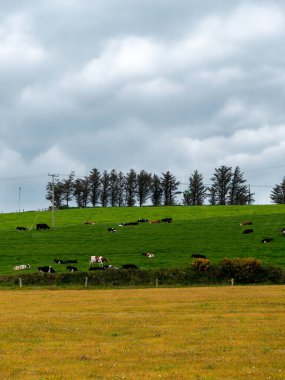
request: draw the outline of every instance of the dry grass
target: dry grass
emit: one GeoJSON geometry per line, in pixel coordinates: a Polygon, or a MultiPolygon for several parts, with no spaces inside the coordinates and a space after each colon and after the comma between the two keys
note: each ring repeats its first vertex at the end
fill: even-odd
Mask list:
{"type": "Polygon", "coordinates": [[[0,291],[1,312],[0,317],[0,379],[38,380],[55,379],[165,379],[210,380],[285,379],[285,286],[258,287],[187,288],[177,289],[109,290],[30,290],[0,291]]]}

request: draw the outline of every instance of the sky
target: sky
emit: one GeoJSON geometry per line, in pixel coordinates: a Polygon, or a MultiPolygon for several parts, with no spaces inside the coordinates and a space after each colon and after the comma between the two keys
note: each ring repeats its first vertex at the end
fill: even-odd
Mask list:
{"type": "Polygon", "coordinates": [[[215,169],[223,165],[234,167],[239,166],[254,194],[255,204],[270,204],[270,191],[285,177],[285,58],[284,50],[285,34],[285,2],[281,0],[264,1],[208,0],[40,0],[5,0],[0,4],[0,213],[43,209],[51,205],[46,199],[46,185],[51,179],[50,174],[58,174],[61,181],[74,170],[76,176],[87,176],[94,167],[101,171],[115,169],[125,173],[132,169],[139,171],[143,169],[159,175],[169,169],[181,183],[181,191],[187,190],[190,175],[196,170],[204,176],[205,183],[209,184],[215,169]]]}

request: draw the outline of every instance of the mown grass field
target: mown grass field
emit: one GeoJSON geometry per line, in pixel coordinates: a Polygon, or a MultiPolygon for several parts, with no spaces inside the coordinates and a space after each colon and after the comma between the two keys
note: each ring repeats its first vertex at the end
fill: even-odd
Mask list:
{"type": "MultiPolygon", "coordinates": [[[[143,269],[154,268],[179,268],[191,265],[192,260],[191,254],[196,252],[205,254],[213,264],[225,257],[255,257],[261,259],[264,264],[269,264],[285,266],[285,237],[280,236],[280,229],[285,226],[285,205],[269,205],[265,206],[213,206],[191,207],[182,206],[166,207],[100,208],[76,209],[63,210],[55,212],[55,227],[44,231],[37,231],[35,227],[36,223],[48,223],[51,227],[52,219],[51,211],[28,212],[0,215],[0,253],[1,263],[0,274],[12,274],[14,265],[29,264],[33,267],[30,271],[37,271],[37,265],[53,265],[54,258],[63,259],[78,259],[78,270],[86,271],[89,266],[88,262],[91,255],[102,255],[108,257],[111,264],[119,267],[125,263],[132,263],[143,269]],[[172,216],[174,223],[164,224],[153,224],[143,223],[137,226],[119,227],[118,223],[135,221],[140,218],[159,219],[172,216]],[[253,220],[254,233],[247,235],[241,233],[246,228],[239,225],[241,220],[253,220]],[[259,241],[265,237],[274,237],[273,243],[263,244],[259,241]],[[150,260],[142,256],[142,252],[153,252],[156,256],[150,260]],[[17,231],[16,226],[24,226],[32,229],[27,231],[17,231]],[[117,232],[113,234],[107,232],[108,227],[117,227],[117,232]],[[85,225],[84,220],[94,220],[96,225],[85,225]]],[[[61,272],[66,271],[65,266],[55,265],[56,271],[61,272]]]]}
{"type": "Polygon", "coordinates": [[[115,379],[228,380],[284,380],[285,376],[285,328],[285,286],[265,286],[237,287],[226,287],[167,289],[87,290],[10,290],[0,291],[1,312],[0,317],[0,378],[6,380],[115,379]]]}

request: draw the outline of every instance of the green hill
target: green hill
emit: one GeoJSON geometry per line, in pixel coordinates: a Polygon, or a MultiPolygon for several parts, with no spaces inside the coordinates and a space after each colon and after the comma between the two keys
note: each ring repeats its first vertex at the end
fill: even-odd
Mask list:
{"type": "Polygon", "coordinates": [[[52,226],[52,211],[26,212],[0,215],[0,247],[1,263],[0,274],[10,274],[15,273],[12,268],[20,264],[30,264],[36,273],[38,265],[53,265],[58,272],[66,272],[65,265],[52,264],[54,259],[78,259],[78,269],[86,271],[89,266],[89,257],[94,254],[108,257],[110,263],[119,267],[125,263],[132,263],[143,269],[154,268],[179,268],[188,266],[192,263],[191,253],[204,253],[214,264],[225,257],[255,257],[261,259],[264,264],[269,264],[285,266],[285,237],[280,235],[280,229],[285,226],[285,207],[281,205],[267,205],[265,206],[206,206],[198,207],[180,206],[164,207],[100,208],[72,209],[55,211],[55,226],[49,230],[36,231],[36,223],[47,223],[52,226]],[[152,220],[161,219],[168,217],[173,218],[173,223],[160,223],[156,224],[142,223],[134,226],[118,227],[120,223],[137,221],[140,217],[152,220]],[[246,227],[239,226],[242,220],[252,220],[254,233],[246,235],[242,233],[246,227]],[[142,252],[153,252],[156,256],[150,259],[143,257],[142,252]],[[272,237],[273,241],[267,244],[261,244],[261,238],[272,237]],[[115,227],[118,232],[111,234],[106,231],[108,227],[115,227]],[[25,226],[28,231],[17,231],[16,226],[25,226]],[[84,225],[85,220],[96,221],[94,225],[84,225]]]}

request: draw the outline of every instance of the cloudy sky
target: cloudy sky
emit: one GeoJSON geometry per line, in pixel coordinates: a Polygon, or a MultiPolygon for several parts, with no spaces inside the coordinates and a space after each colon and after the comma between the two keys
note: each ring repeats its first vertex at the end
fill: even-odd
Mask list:
{"type": "Polygon", "coordinates": [[[1,2],[0,15],[0,212],[35,209],[40,209],[50,205],[45,199],[45,185],[52,179],[47,175],[56,172],[61,180],[73,170],[78,177],[88,175],[91,169],[128,171],[144,169],[158,175],[170,169],[184,185],[196,168],[208,184],[216,166],[240,166],[255,195],[256,204],[270,203],[270,191],[275,184],[280,183],[285,174],[285,56],[284,52],[285,32],[285,4],[283,0],[262,1],[210,0],[40,0],[9,0],[1,2]]]}

